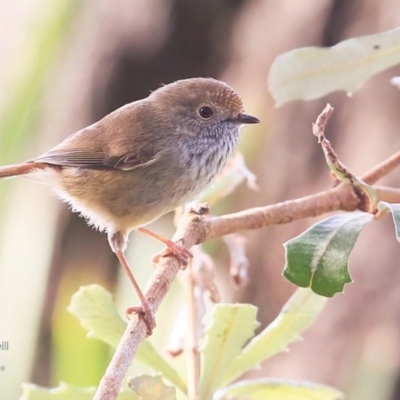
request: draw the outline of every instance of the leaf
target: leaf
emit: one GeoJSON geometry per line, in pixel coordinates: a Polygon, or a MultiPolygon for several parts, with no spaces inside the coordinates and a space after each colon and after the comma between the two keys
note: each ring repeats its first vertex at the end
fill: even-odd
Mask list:
{"type": "MultiPolygon", "coordinates": [[[[88,400],[92,400],[96,390],[94,387],[86,388],[79,388],[65,383],[61,383],[57,388],[46,388],[31,384],[22,384],[23,391],[20,400],[88,400]]],[[[139,400],[136,394],[127,389],[122,389],[118,396],[117,400],[139,400]]]]}
{"type": "MultiPolygon", "coordinates": [[[[81,288],[72,296],[68,311],[78,318],[82,325],[88,332],[87,336],[101,340],[114,348],[116,348],[125,330],[127,324],[122,320],[117,311],[113,302],[111,294],[102,287],[98,285],[88,285],[81,288]]],[[[186,386],[183,380],[165,359],[161,356],[150,342],[145,339],[140,346],[136,355],[136,360],[139,361],[160,373],[167,379],[185,392],[186,386]]]]}
{"type": "Polygon", "coordinates": [[[82,326],[88,331],[87,336],[93,338],[99,339],[113,347],[116,348],[126,327],[126,324],[119,315],[113,302],[111,294],[102,287],[94,284],[93,285],[83,286],[72,296],[70,304],[67,309],[72,314],[78,318],[82,326]]]}
{"type": "Polygon", "coordinates": [[[344,399],[344,395],[337,390],[328,386],[315,384],[306,382],[299,382],[286,380],[272,379],[257,379],[253,380],[242,381],[218,391],[213,398],[215,400],[230,399],[241,400],[239,399],[252,400],[337,400],[344,399]]]}
{"type": "Polygon", "coordinates": [[[327,299],[315,294],[309,289],[298,289],[291,297],[284,306],[279,314],[271,324],[249,342],[242,352],[232,363],[229,368],[223,376],[221,381],[222,385],[226,385],[246,372],[259,367],[261,362],[280,352],[285,351],[289,344],[300,339],[300,334],[311,325],[319,314],[326,303],[327,299]]]}
{"type": "Polygon", "coordinates": [[[373,76],[399,63],[400,59],[400,28],[396,28],[382,33],[345,40],[330,48],[314,47],[307,47],[293,50],[279,56],[274,61],[270,69],[268,79],[268,86],[277,106],[296,99],[307,100],[315,99],[334,91],[343,90],[350,94],[354,92],[365,82],[373,76]]]}
{"type": "Polygon", "coordinates": [[[156,372],[162,374],[162,376],[184,392],[185,393],[187,389],[186,384],[173,367],[165,360],[148,340],[144,340],[140,346],[136,355],[135,360],[139,361],[151,368],[156,372]]]}
{"type": "Polygon", "coordinates": [[[299,236],[285,243],[286,257],[286,263],[283,274],[291,282],[301,287],[310,287],[314,292],[323,296],[332,297],[335,293],[342,292],[345,284],[352,281],[348,271],[348,258],[354,246],[360,232],[364,225],[373,219],[373,214],[358,212],[353,212],[330,217],[316,224],[299,236]]]}
{"type": "Polygon", "coordinates": [[[244,344],[254,335],[254,331],[258,325],[256,318],[257,308],[251,305],[245,304],[219,304],[213,308],[211,325],[205,331],[206,342],[202,352],[202,366],[200,388],[200,399],[205,400],[210,399],[215,390],[221,383],[221,379],[231,362],[239,355],[244,344]]]}
{"type": "Polygon", "coordinates": [[[378,207],[379,211],[381,212],[387,209],[392,213],[393,221],[395,226],[396,232],[396,238],[399,243],[400,241],[400,204],[393,204],[385,202],[379,202],[378,207]]]}
{"type": "Polygon", "coordinates": [[[128,386],[138,395],[140,399],[147,400],[176,400],[176,392],[174,387],[169,386],[165,385],[160,376],[153,376],[145,374],[137,377],[131,378],[128,381],[128,386]]]}

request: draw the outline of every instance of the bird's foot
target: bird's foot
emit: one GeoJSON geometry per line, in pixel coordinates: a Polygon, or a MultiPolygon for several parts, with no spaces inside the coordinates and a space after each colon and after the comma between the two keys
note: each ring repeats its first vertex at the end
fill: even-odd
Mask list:
{"type": "Polygon", "coordinates": [[[169,240],[163,242],[166,244],[166,248],[161,251],[153,256],[152,259],[153,264],[157,264],[162,257],[175,256],[179,260],[181,264],[181,268],[184,269],[188,265],[189,261],[193,256],[191,252],[185,247],[169,240]]]}
{"type": "Polygon", "coordinates": [[[160,258],[173,255],[179,260],[181,264],[181,268],[183,269],[187,266],[189,261],[193,256],[191,252],[185,247],[181,245],[176,243],[165,237],[140,226],[137,230],[138,231],[151,237],[165,244],[166,248],[152,257],[153,264],[157,264],[160,260],[160,258]]]}
{"type": "Polygon", "coordinates": [[[125,312],[128,319],[133,315],[131,314],[137,314],[139,318],[143,319],[146,325],[147,331],[147,336],[151,336],[154,328],[156,327],[155,316],[154,312],[152,307],[148,301],[145,302],[145,303],[140,306],[131,306],[126,308],[125,312]]]}

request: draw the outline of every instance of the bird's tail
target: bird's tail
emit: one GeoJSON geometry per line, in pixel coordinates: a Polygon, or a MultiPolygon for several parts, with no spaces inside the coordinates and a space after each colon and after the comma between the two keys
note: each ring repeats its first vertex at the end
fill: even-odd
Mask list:
{"type": "Polygon", "coordinates": [[[0,167],[0,178],[4,178],[16,176],[21,175],[25,175],[39,169],[44,169],[48,167],[48,164],[42,163],[30,162],[26,162],[24,163],[17,164],[6,166],[0,167]]]}

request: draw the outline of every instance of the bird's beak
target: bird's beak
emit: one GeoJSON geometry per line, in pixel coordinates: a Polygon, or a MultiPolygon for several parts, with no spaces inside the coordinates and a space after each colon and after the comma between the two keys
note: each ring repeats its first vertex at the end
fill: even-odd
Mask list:
{"type": "Polygon", "coordinates": [[[260,120],[254,117],[243,113],[239,113],[237,117],[233,118],[232,121],[238,124],[252,124],[259,123],[260,121],[260,120]]]}

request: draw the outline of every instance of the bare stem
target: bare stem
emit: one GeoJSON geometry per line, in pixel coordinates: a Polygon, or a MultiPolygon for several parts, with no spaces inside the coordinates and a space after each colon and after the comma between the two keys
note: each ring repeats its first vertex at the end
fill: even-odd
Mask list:
{"type": "Polygon", "coordinates": [[[375,183],[382,178],[387,175],[393,170],[400,165],[400,152],[398,152],[393,155],[374,167],[360,178],[366,183],[371,185],[375,183]]]}
{"type": "Polygon", "coordinates": [[[229,234],[249,229],[257,229],[271,225],[289,223],[296,220],[321,215],[325,213],[339,210],[350,211],[356,210],[358,205],[358,200],[352,191],[350,186],[341,184],[335,188],[312,195],[293,200],[283,202],[268,206],[249,209],[236,213],[213,218],[209,221],[209,230],[207,239],[220,237],[229,234]]]}
{"type": "Polygon", "coordinates": [[[389,203],[400,203],[400,189],[388,187],[374,186],[374,190],[375,189],[378,196],[378,201],[385,201],[389,203]]]}

